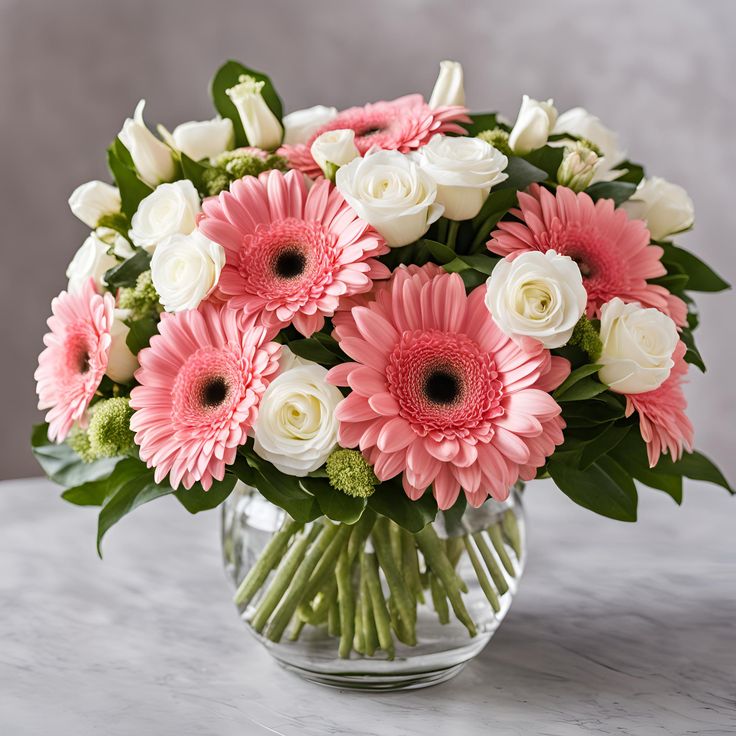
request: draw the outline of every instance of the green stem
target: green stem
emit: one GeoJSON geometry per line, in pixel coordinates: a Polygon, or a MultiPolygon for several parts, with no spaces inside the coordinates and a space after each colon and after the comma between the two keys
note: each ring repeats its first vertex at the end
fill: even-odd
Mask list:
{"type": "Polygon", "coordinates": [[[375,554],[363,553],[361,557],[361,575],[365,579],[378,639],[379,645],[387,654],[390,660],[394,659],[395,653],[391,630],[391,625],[389,613],[387,609],[379,576],[377,559],[375,554]]]}
{"type": "Polygon", "coordinates": [[[355,632],[355,602],[352,579],[352,565],[348,560],[348,551],[345,547],[338,560],[336,574],[338,594],[338,603],[340,614],[340,630],[339,657],[348,658],[352,649],[355,632]]]}
{"type": "Polygon", "coordinates": [[[328,634],[333,637],[339,637],[341,634],[339,605],[336,596],[330,606],[328,614],[328,634]]]}
{"type": "Polygon", "coordinates": [[[477,629],[464,604],[456,573],[444,551],[443,546],[432,525],[429,524],[416,534],[417,541],[428,565],[441,581],[444,587],[448,598],[457,618],[466,626],[471,637],[477,635],[477,629]]]}
{"type": "Polygon", "coordinates": [[[449,624],[449,608],[446,595],[441,583],[435,574],[429,573],[429,579],[430,591],[434,607],[441,625],[449,624]]]}
{"type": "Polygon", "coordinates": [[[503,595],[508,591],[509,587],[507,582],[501,570],[496,563],[492,553],[485,540],[481,532],[475,532],[473,536],[479,551],[488,569],[494,584],[499,594],[503,595]]]}
{"type": "Polygon", "coordinates": [[[505,536],[513,549],[518,561],[521,561],[522,553],[521,535],[513,509],[508,509],[504,514],[502,518],[502,529],[505,536]]]}
{"type": "Polygon", "coordinates": [[[402,530],[402,569],[408,586],[418,603],[425,604],[425,599],[421,582],[419,563],[415,539],[409,532],[402,530]]]}
{"type": "Polygon", "coordinates": [[[377,516],[375,512],[370,509],[365,510],[359,521],[352,527],[352,531],[348,546],[348,558],[349,562],[355,561],[358,557],[359,552],[362,550],[367,540],[376,521],[377,516]]]}
{"type": "Polygon", "coordinates": [[[508,574],[513,578],[516,576],[515,570],[506,550],[501,529],[499,524],[495,524],[487,529],[493,545],[502,564],[508,574]]]}
{"type": "Polygon", "coordinates": [[[340,553],[347,543],[352,531],[352,527],[344,524],[337,525],[337,532],[322,558],[319,561],[310,579],[303,598],[303,602],[310,602],[317,594],[334,575],[336,562],[340,553]]]}
{"type": "Polygon", "coordinates": [[[325,553],[333,539],[338,532],[339,526],[326,521],[322,524],[322,531],[298,567],[284,597],[276,610],[267,630],[267,636],[271,641],[278,642],[301,600],[305,592],[314,569],[325,553]]]}
{"type": "Polygon", "coordinates": [[[252,627],[258,632],[262,632],[265,625],[286,591],[309,546],[320,533],[321,529],[320,525],[315,525],[293,544],[278,569],[272,582],[258,606],[251,623],[252,627]]]}
{"type": "Polygon", "coordinates": [[[264,549],[255,563],[239,586],[234,596],[235,603],[239,606],[247,606],[253,597],[263,585],[271,571],[278,565],[282,558],[290,540],[303,526],[303,525],[291,519],[287,518],[279,531],[275,533],[264,549]]]}
{"type": "Polygon", "coordinates": [[[297,616],[294,620],[294,623],[290,632],[289,637],[289,641],[297,641],[300,635],[303,628],[307,622],[303,619],[297,616]]]}
{"type": "Polygon", "coordinates": [[[362,610],[363,608],[361,587],[359,583],[354,609],[354,628],[355,632],[353,644],[355,650],[360,654],[365,654],[365,635],[363,623],[363,617],[362,610]]]}
{"type": "Polygon", "coordinates": [[[454,250],[458,231],[460,225],[459,221],[453,220],[449,220],[449,226],[447,236],[447,245],[454,250]]]}
{"type": "Polygon", "coordinates": [[[495,591],[492,587],[481,562],[472,546],[472,543],[469,536],[467,535],[463,537],[464,545],[482,590],[492,607],[497,614],[500,610],[500,606],[498,598],[495,591]]]}
{"type": "Polygon", "coordinates": [[[363,574],[365,552],[361,551],[359,556],[360,560],[361,577],[360,581],[361,597],[361,612],[365,645],[365,655],[370,657],[374,655],[376,649],[379,643],[372,608],[370,594],[368,590],[368,582],[365,574],[363,574]]]}
{"type": "Polygon", "coordinates": [[[443,217],[438,220],[437,226],[437,236],[438,242],[445,243],[447,238],[447,235],[449,220],[443,217]]]}

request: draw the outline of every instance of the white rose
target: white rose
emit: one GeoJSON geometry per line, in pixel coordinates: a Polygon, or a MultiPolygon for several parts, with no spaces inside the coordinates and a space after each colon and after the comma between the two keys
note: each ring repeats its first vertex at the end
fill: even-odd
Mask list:
{"type": "Polygon", "coordinates": [[[162,240],[177,233],[190,234],[196,226],[196,217],[201,207],[199,196],[192,182],[188,180],[180,180],[172,183],[162,184],[141,201],[131,221],[130,237],[136,245],[152,252],[162,240]]]}
{"type": "Polygon", "coordinates": [[[238,84],[226,91],[238,111],[249,145],[267,150],[275,149],[282,142],[283,130],[278,119],[270,109],[262,96],[262,89],[265,83],[247,75],[242,75],[238,84]]]}
{"type": "Polygon", "coordinates": [[[151,275],[154,286],[166,311],[173,312],[196,308],[212,291],[219,281],[220,274],[225,262],[225,253],[223,248],[196,230],[188,235],[176,234],[162,241],[155,250],[151,262],[151,275]]]}
{"type": "Polygon", "coordinates": [[[524,94],[516,121],[509,136],[509,145],[513,152],[520,155],[524,155],[545,145],[557,119],[557,112],[552,99],[546,101],[538,101],[524,94]]]}
{"type": "Polygon", "coordinates": [[[364,158],[357,158],[338,170],[336,176],[336,187],[359,216],[377,229],[391,247],[408,245],[421,237],[433,222],[442,215],[444,208],[436,202],[437,186],[412,158],[393,150],[376,150],[367,154],[364,158]]]}
{"type": "Polygon", "coordinates": [[[108,363],[106,373],[109,378],[117,383],[126,383],[131,380],[139,365],[137,358],[129,349],[126,342],[129,331],[129,327],[124,322],[130,315],[130,310],[115,309],[113,325],[111,329],[111,335],[112,339],[108,355],[108,363]]]}
{"type": "Polygon", "coordinates": [[[310,149],[312,156],[327,178],[333,178],[336,169],[348,163],[360,155],[355,143],[355,132],[351,129],[339,129],[325,132],[316,138],[310,149]]]}
{"type": "Polygon", "coordinates": [[[327,369],[315,363],[298,365],[283,372],[270,383],[261,400],[257,419],[254,428],[254,450],[261,457],[270,462],[280,471],[295,476],[302,477],[320,467],[336,447],[339,423],[335,416],[335,410],[343,397],[340,390],[326,382],[327,369]]]}
{"type": "Polygon", "coordinates": [[[93,230],[104,215],[119,213],[121,206],[121,198],[118,188],[102,181],[94,180],[78,186],[71,195],[68,201],[72,213],[93,230]]]}
{"type": "Polygon", "coordinates": [[[437,134],[420,151],[420,166],[437,184],[437,202],[444,206],[444,216],[453,220],[467,220],[476,216],[487,198],[492,187],[508,178],[507,174],[502,173],[508,163],[508,159],[490,144],[478,138],[472,137],[450,137],[437,134]]]}
{"type": "Polygon", "coordinates": [[[632,197],[622,205],[630,217],[645,220],[653,240],[664,240],[670,236],[691,228],[694,221],[694,204],[684,188],[659,177],[652,177],[641,181],[632,197]]]}
{"type": "Polygon", "coordinates": [[[672,356],[679,339],[676,327],[672,319],[655,308],[643,308],[637,303],[624,303],[620,298],[615,298],[602,306],[600,335],[603,345],[602,354],[597,362],[604,366],[598,374],[602,382],[615,392],[626,394],[637,394],[655,390],[667,379],[674,364],[672,356]]]}
{"type": "Polygon", "coordinates": [[[216,118],[206,121],[191,121],[178,125],[171,135],[173,146],[194,161],[212,158],[232,148],[234,141],[234,131],[232,121],[227,118],[216,118]]]}
{"type": "Polygon", "coordinates": [[[86,239],[77,251],[68,266],[65,274],[69,280],[68,289],[69,293],[80,293],[91,276],[98,291],[101,291],[106,284],[104,277],[106,271],[118,264],[117,259],[108,253],[110,246],[99,238],[96,234],[92,233],[86,239]]]}
{"type": "Polygon", "coordinates": [[[571,134],[591,142],[601,152],[601,159],[592,178],[592,182],[609,180],[619,175],[620,171],[614,171],[615,167],[625,159],[626,153],[619,148],[618,136],[601,122],[599,118],[591,114],[583,108],[577,107],[564,112],[558,117],[553,130],[554,134],[571,134]]]}
{"type": "Polygon", "coordinates": [[[284,129],[283,144],[288,145],[306,144],[318,130],[336,117],[338,113],[337,108],[318,105],[312,107],[295,111],[284,116],[282,121],[284,129]]]}
{"type": "Polygon", "coordinates": [[[463,73],[462,65],[455,61],[445,60],[440,63],[440,71],[432,92],[429,102],[430,108],[436,108],[444,106],[465,106],[465,97],[463,73]]]}
{"type": "Polygon", "coordinates": [[[583,143],[576,141],[567,147],[557,173],[558,184],[572,189],[577,192],[583,191],[592,181],[597,170],[602,160],[597,153],[583,143]]]}
{"type": "Polygon", "coordinates": [[[118,136],[131,155],[135,167],[141,179],[150,186],[154,187],[160,183],[171,180],[175,174],[175,164],[171,149],[148,130],[143,119],[143,112],[145,105],[145,100],[140,100],[135,110],[134,117],[126,120],[118,136]]]}
{"type": "Polygon", "coordinates": [[[487,281],[485,302],[494,320],[505,334],[513,338],[524,336],[538,339],[546,349],[561,347],[568,342],[575,326],[585,310],[587,297],[578,265],[569,257],[557,254],[553,249],[545,252],[531,251],[523,253],[511,261],[503,259],[496,265],[487,281]]]}

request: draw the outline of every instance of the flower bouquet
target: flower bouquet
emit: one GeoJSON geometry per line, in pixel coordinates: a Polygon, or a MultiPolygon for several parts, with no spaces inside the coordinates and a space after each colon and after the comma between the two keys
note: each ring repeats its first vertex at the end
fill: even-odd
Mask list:
{"type": "Polygon", "coordinates": [[[244,620],[282,663],[321,683],[383,688],[417,686],[448,678],[485,645],[507,610],[523,567],[525,542],[519,489],[534,477],[550,477],[564,494],[594,512],[625,521],[636,520],[637,483],[659,489],[681,502],[683,476],[730,487],[715,465],[695,450],[682,385],[690,365],[705,369],[692,335],[699,321],[691,292],[723,290],[728,285],[698,258],[671,241],[693,225],[693,205],[683,188],[652,176],[624,156],[612,131],[580,107],[558,115],[553,103],[524,98],[513,126],[494,113],[468,114],[460,64],[444,61],[429,103],[420,94],[343,110],[319,106],[285,115],[270,78],[230,60],[216,73],[210,89],[218,117],[152,133],[143,121],[143,100],[106,152],[114,185],[93,180],[70,196],[71,209],[92,231],[67,268],[69,287],[54,300],[36,376],[39,405],[48,414],[32,435],[33,450],[48,476],[65,487],[63,498],[75,504],[100,507],[97,544],[114,524],[140,504],[171,494],[191,513],[223,506],[224,553],[244,620]]]}

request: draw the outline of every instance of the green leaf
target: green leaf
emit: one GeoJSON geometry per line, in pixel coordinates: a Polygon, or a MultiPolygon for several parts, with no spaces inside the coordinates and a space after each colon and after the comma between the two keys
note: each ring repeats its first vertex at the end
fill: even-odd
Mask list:
{"type": "Polygon", "coordinates": [[[603,455],[610,454],[625,438],[632,429],[632,425],[628,424],[624,425],[612,423],[583,446],[579,463],[579,467],[584,470],[594,463],[603,455]]]}
{"type": "Polygon", "coordinates": [[[584,377],[566,389],[562,395],[555,397],[558,402],[567,402],[588,400],[597,396],[608,390],[607,386],[599,381],[589,377],[584,377]]]}
{"type": "Polygon", "coordinates": [[[617,177],[616,181],[637,184],[644,178],[644,170],[641,165],[629,161],[625,161],[616,165],[616,170],[622,170],[625,172],[617,177]]]}
{"type": "Polygon", "coordinates": [[[634,482],[629,474],[617,463],[609,457],[604,456],[584,470],[574,466],[569,455],[558,458],[555,454],[548,462],[547,469],[557,486],[570,498],[583,507],[610,518],[623,521],[636,521],[636,514],[638,498],[634,482]]]}
{"type": "Polygon", "coordinates": [[[455,251],[447,245],[433,240],[423,239],[421,243],[426,246],[435,260],[440,264],[450,263],[456,256],[455,251]]]}
{"type": "Polygon", "coordinates": [[[230,60],[225,63],[216,73],[210,84],[210,92],[215,108],[222,116],[230,119],[233,123],[235,134],[235,147],[248,146],[248,141],[239,114],[235,106],[226,93],[226,90],[238,84],[241,75],[247,75],[265,83],[262,92],[263,98],[270,109],[281,122],[283,115],[283,107],[280,99],[269,77],[260,72],[248,68],[236,61],[230,60]]]}
{"type": "Polygon", "coordinates": [[[325,346],[325,344],[314,337],[290,341],[288,344],[289,349],[299,357],[319,363],[325,366],[331,366],[346,361],[347,357],[342,357],[325,346]]]}
{"type": "Polygon", "coordinates": [[[669,273],[671,265],[678,266],[682,272],[688,275],[688,289],[693,291],[710,292],[716,292],[731,288],[729,284],[719,276],[705,263],[688,251],[669,243],[658,243],[664,250],[662,261],[669,273]]]}
{"type": "Polygon", "coordinates": [[[609,182],[597,182],[589,186],[585,191],[594,201],[601,199],[612,199],[617,207],[630,198],[636,190],[636,184],[618,180],[609,182]]]}
{"type": "Polygon", "coordinates": [[[204,175],[207,167],[200,163],[195,161],[182,152],[180,152],[180,160],[183,177],[191,181],[200,194],[206,194],[207,192],[204,180],[204,175]]]}
{"type": "Polygon", "coordinates": [[[106,458],[90,463],[85,463],[77,453],[64,443],[56,444],[48,440],[48,424],[43,423],[34,426],[31,438],[32,451],[45,473],[51,480],[66,487],[76,487],[88,482],[108,478],[122,458],[106,458]]]}
{"type": "Polygon", "coordinates": [[[702,372],[706,372],[706,367],[701,355],[695,343],[693,334],[691,329],[683,329],[680,334],[681,339],[685,344],[687,348],[684,357],[685,361],[698,367],[702,372]]]}
{"type": "Polygon", "coordinates": [[[462,519],[464,513],[467,507],[467,498],[462,491],[453,506],[442,512],[446,531],[451,536],[456,536],[462,534],[465,530],[463,526],[462,519]]]}
{"type": "Polygon", "coordinates": [[[251,449],[247,448],[241,451],[242,455],[238,457],[232,467],[233,472],[245,483],[256,488],[267,500],[283,509],[295,520],[304,523],[314,520],[321,515],[320,507],[315,497],[305,491],[301,486],[298,478],[281,473],[272,465],[259,457],[251,449]]]}
{"type": "Polygon", "coordinates": [[[227,472],[222,481],[215,480],[209,490],[205,491],[199,482],[195,483],[190,489],[181,488],[174,492],[174,496],[190,513],[195,514],[202,511],[214,509],[224,502],[234,488],[238,478],[234,474],[227,472]]]}
{"type": "Polygon", "coordinates": [[[669,292],[681,292],[688,286],[689,276],[683,272],[684,273],[673,273],[665,276],[649,279],[648,283],[664,286],[669,292]]]}
{"type": "Polygon", "coordinates": [[[711,483],[722,487],[732,494],[736,493],[716,465],[707,457],[696,450],[691,453],[684,453],[680,461],[672,461],[668,456],[662,455],[654,469],[658,472],[683,476],[693,479],[711,483]]]}
{"type": "Polygon", "coordinates": [[[604,393],[592,399],[585,401],[563,403],[562,412],[563,417],[570,428],[583,428],[611,422],[624,416],[624,405],[610,393],[604,393]]]}
{"type": "Polygon", "coordinates": [[[104,536],[111,527],[136,508],[147,502],[159,497],[170,494],[174,491],[167,482],[157,484],[154,480],[154,471],[147,468],[141,461],[134,459],[126,459],[119,464],[111,478],[111,489],[98,517],[97,546],[98,553],[101,557],[101,543],[104,536]]]}
{"type": "Polygon", "coordinates": [[[126,337],[126,343],[128,347],[133,354],[137,354],[142,349],[148,346],[153,335],[158,334],[158,320],[151,316],[136,320],[126,320],[125,323],[129,327],[129,331],[126,337]]]}
{"type": "Polygon", "coordinates": [[[561,398],[568,389],[584,378],[598,372],[602,366],[598,364],[586,364],[572,371],[562,384],[554,391],[553,396],[556,399],[561,398]]]}
{"type": "Polygon", "coordinates": [[[536,167],[546,172],[548,178],[554,180],[557,178],[557,172],[564,156],[565,151],[564,147],[559,147],[546,146],[535,150],[524,156],[524,160],[536,167]]]}
{"type": "Polygon", "coordinates": [[[508,160],[508,165],[504,171],[509,177],[497,187],[491,194],[510,189],[514,191],[514,200],[516,191],[522,190],[526,189],[529,185],[535,182],[544,182],[548,177],[547,172],[543,169],[518,156],[511,156],[508,160]]]}
{"type": "Polygon", "coordinates": [[[126,287],[132,287],[136,285],[136,281],[139,275],[150,268],[151,255],[146,251],[142,249],[137,249],[135,253],[128,259],[110,269],[105,272],[105,280],[110,290],[114,291],[119,288],[126,287]]]}
{"type": "Polygon", "coordinates": [[[368,506],[374,511],[391,519],[403,528],[412,533],[416,533],[420,531],[436,517],[437,511],[436,501],[428,489],[421,498],[416,501],[410,500],[404,491],[400,480],[393,479],[377,485],[375,493],[368,500],[368,506]]]}
{"type": "Polygon", "coordinates": [[[467,131],[468,136],[476,136],[480,133],[487,130],[492,130],[498,127],[506,127],[504,126],[499,126],[497,119],[497,113],[475,113],[469,115],[472,121],[471,125],[465,124],[464,126],[467,131]]]}
{"type": "Polygon", "coordinates": [[[109,477],[100,480],[92,481],[67,489],[61,494],[61,498],[73,504],[81,506],[102,506],[108,494],[111,485],[109,477]]]}
{"type": "Polygon", "coordinates": [[[302,486],[315,497],[323,514],[333,521],[349,524],[353,524],[359,520],[367,506],[367,499],[363,498],[350,496],[332,487],[326,478],[312,477],[304,477],[299,479],[302,486]]]}
{"type": "Polygon", "coordinates": [[[117,137],[108,149],[108,167],[120,192],[122,212],[130,219],[136,211],[140,202],[154,191],[139,178],[132,165],[130,154],[120,140],[117,137]]]}

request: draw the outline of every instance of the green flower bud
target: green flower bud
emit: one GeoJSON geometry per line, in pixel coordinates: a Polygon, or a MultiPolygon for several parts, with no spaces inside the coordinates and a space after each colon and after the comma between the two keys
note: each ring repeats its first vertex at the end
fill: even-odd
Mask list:
{"type": "Polygon", "coordinates": [[[509,156],[513,154],[509,145],[509,133],[498,127],[493,129],[482,131],[476,137],[480,138],[491,145],[504,155],[509,156]]]}
{"type": "Polygon", "coordinates": [[[577,346],[585,352],[589,357],[591,361],[595,362],[600,356],[602,349],[602,342],[597,330],[591,321],[584,314],[576,324],[568,344],[577,346]]]}
{"type": "Polygon", "coordinates": [[[359,497],[367,497],[373,494],[375,490],[375,485],[379,482],[374,473],[372,468],[359,451],[349,449],[337,449],[329,456],[326,462],[326,472],[331,485],[336,489],[350,496],[359,497]]]}
{"type": "Polygon", "coordinates": [[[140,319],[147,316],[154,316],[160,313],[163,308],[159,300],[159,296],[153,284],[150,269],[139,274],[137,278],[135,287],[125,288],[120,289],[118,300],[118,308],[131,310],[132,319],[140,319]]]}
{"type": "Polygon", "coordinates": [[[266,171],[275,169],[284,172],[288,171],[288,165],[286,159],[276,154],[257,151],[253,149],[246,148],[225,152],[212,160],[212,166],[205,170],[203,177],[205,186],[209,195],[213,196],[228,188],[233,181],[248,176],[257,176],[266,171]]]}
{"type": "Polygon", "coordinates": [[[133,414],[129,398],[123,397],[117,397],[102,401],[95,405],[87,432],[90,450],[96,459],[104,457],[114,457],[125,454],[134,448],[134,435],[129,425],[133,414]]]}
{"type": "Polygon", "coordinates": [[[90,463],[98,459],[92,451],[90,446],[90,442],[88,434],[85,430],[76,427],[69,435],[66,440],[67,445],[86,463],[90,463]]]}
{"type": "Polygon", "coordinates": [[[591,182],[600,162],[600,156],[585,143],[579,141],[566,147],[564,156],[557,172],[558,183],[577,192],[584,190],[591,182]]]}

